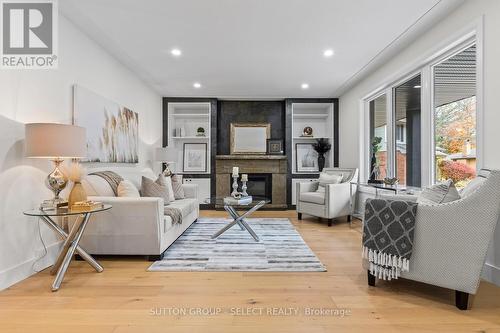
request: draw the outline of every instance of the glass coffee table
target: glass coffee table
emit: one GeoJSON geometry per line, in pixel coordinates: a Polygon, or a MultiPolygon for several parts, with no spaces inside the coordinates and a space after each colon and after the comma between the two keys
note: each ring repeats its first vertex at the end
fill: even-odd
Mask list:
{"type": "MultiPolygon", "coordinates": [[[[233,220],[212,236],[212,239],[215,239],[234,226],[237,225],[239,226],[241,230],[247,230],[257,243],[260,239],[250,226],[245,219],[253,213],[271,201],[267,198],[263,197],[259,197],[253,196],[251,202],[243,204],[238,204],[230,202],[224,201],[225,197],[219,197],[215,198],[215,202],[216,205],[224,206],[224,208],[228,213],[233,220]],[[241,215],[237,210],[244,211],[241,215]]],[[[210,200],[213,202],[214,200],[210,200]]]]}

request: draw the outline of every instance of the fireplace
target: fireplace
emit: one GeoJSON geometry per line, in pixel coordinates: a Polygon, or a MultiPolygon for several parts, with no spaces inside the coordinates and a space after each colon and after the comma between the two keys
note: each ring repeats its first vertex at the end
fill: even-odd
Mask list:
{"type": "MultiPolygon", "coordinates": [[[[267,203],[266,208],[275,209],[283,209],[287,208],[286,195],[287,173],[287,163],[286,156],[282,155],[217,155],[215,172],[216,174],[216,196],[220,198],[230,195],[232,188],[232,170],[234,166],[238,166],[240,174],[249,174],[249,180],[247,187],[247,193],[254,196],[263,196],[272,201],[268,205],[267,203]]],[[[241,191],[241,177],[239,181],[240,185],[239,191],[241,191]]],[[[216,204],[217,209],[224,207],[216,204]]]]}
{"type": "MultiPolygon", "coordinates": [[[[254,196],[265,197],[272,201],[272,174],[248,174],[247,191],[248,195],[254,196]]],[[[240,177],[238,191],[242,191],[241,187],[242,185],[240,177]]],[[[230,184],[232,187],[232,178],[230,184]]]]}

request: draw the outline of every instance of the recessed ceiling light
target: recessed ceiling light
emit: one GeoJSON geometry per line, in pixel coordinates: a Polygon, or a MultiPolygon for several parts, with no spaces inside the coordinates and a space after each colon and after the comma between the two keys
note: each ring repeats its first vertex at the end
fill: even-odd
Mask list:
{"type": "Polygon", "coordinates": [[[302,89],[308,89],[309,88],[309,84],[305,83],[302,83],[301,86],[302,89]]]}
{"type": "Polygon", "coordinates": [[[199,82],[195,82],[193,85],[193,87],[199,89],[197,88],[201,88],[201,84],[199,82]]]}
{"type": "Polygon", "coordinates": [[[176,48],[172,49],[170,52],[173,56],[177,57],[181,55],[182,55],[182,51],[180,49],[176,48]]]}
{"type": "Polygon", "coordinates": [[[330,49],[328,49],[323,52],[324,57],[330,57],[334,55],[334,50],[330,49]]]}
{"type": "Polygon", "coordinates": [[[412,88],[417,88],[417,89],[422,87],[420,86],[422,85],[416,85],[412,88]]]}

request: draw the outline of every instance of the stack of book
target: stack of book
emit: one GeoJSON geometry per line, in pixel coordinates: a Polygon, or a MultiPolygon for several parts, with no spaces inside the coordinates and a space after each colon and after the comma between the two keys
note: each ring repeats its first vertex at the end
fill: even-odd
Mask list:
{"type": "Polygon", "coordinates": [[[103,203],[99,202],[89,201],[81,201],[79,202],[75,202],[71,207],[71,211],[74,212],[86,212],[94,210],[104,208],[103,203]]]}
{"type": "Polygon", "coordinates": [[[251,203],[252,201],[252,196],[246,196],[238,199],[233,197],[226,197],[224,198],[224,202],[225,204],[234,205],[247,205],[251,203]]]}

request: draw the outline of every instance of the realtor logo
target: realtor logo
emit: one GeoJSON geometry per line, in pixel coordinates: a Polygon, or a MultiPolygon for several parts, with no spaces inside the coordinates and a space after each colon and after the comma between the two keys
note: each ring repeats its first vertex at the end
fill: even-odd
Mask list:
{"type": "Polygon", "coordinates": [[[55,1],[49,0],[16,1],[14,0],[0,0],[1,8],[2,27],[1,37],[2,41],[1,68],[26,69],[57,68],[57,9],[55,1]]]}

